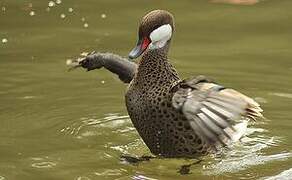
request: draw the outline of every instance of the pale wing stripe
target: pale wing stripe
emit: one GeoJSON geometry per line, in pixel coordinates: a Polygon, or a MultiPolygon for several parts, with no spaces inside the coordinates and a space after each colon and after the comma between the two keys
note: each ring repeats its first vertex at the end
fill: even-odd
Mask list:
{"type": "Polygon", "coordinates": [[[210,117],[212,122],[221,128],[222,129],[220,129],[227,138],[231,139],[233,137],[231,136],[224,131],[222,130],[225,129],[227,127],[232,127],[231,125],[220,117],[213,113],[213,112],[206,108],[201,108],[201,111],[205,113],[206,115],[210,117]]]}
{"type": "Polygon", "coordinates": [[[209,130],[204,127],[204,126],[200,121],[199,117],[197,116],[192,116],[193,122],[192,120],[193,124],[192,122],[192,127],[197,130],[198,133],[199,131],[198,135],[203,136],[203,137],[206,141],[210,143],[210,141],[215,141],[213,140],[215,137],[216,136],[212,134],[209,130]]]}
{"type": "Polygon", "coordinates": [[[190,126],[193,128],[195,133],[201,138],[202,138],[202,141],[209,142],[208,139],[209,139],[204,133],[200,127],[197,123],[196,120],[197,122],[197,118],[195,117],[193,117],[189,120],[191,120],[190,122],[190,126]]]}
{"type": "Polygon", "coordinates": [[[203,121],[205,125],[210,127],[210,129],[217,134],[221,134],[222,132],[221,128],[220,128],[208,118],[205,114],[201,113],[198,113],[198,115],[203,121]]]}
{"type": "Polygon", "coordinates": [[[213,132],[212,135],[213,133],[213,138],[215,142],[218,141],[222,144],[227,144],[222,140],[224,139],[220,139],[219,135],[223,134],[223,131],[217,126],[213,123],[212,122],[205,114],[201,113],[198,114],[198,115],[201,120],[201,123],[205,125],[206,130],[213,132]]]}
{"type": "Polygon", "coordinates": [[[217,115],[208,109],[204,107],[205,108],[201,108],[202,113],[203,112],[216,121],[215,123],[221,127],[221,128],[225,128],[229,126],[230,126],[227,122],[217,115]]]}
{"type": "Polygon", "coordinates": [[[232,130],[233,128],[228,122],[217,115],[208,109],[206,108],[201,108],[202,113],[203,112],[213,120],[212,122],[214,123],[221,128],[222,132],[224,132],[224,135],[231,139],[233,137],[231,136],[224,131],[222,130],[228,127],[231,127],[232,130]]]}
{"type": "Polygon", "coordinates": [[[219,106],[213,104],[209,102],[201,102],[208,107],[209,107],[213,110],[223,115],[228,118],[232,118],[234,115],[231,113],[225,110],[220,107],[217,107],[219,106]]]}

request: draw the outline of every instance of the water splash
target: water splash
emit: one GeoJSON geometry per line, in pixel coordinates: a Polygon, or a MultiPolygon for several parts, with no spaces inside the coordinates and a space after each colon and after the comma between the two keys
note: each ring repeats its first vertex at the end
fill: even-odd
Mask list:
{"type": "Polygon", "coordinates": [[[88,23],[84,23],[83,27],[84,25],[84,28],[88,28],[89,24],[88,26],[88,23]]]}
{"type": "Polygon", "coordinates": [[[55,2],[53,1],[49,1],[48,6],[51,7],[55,6],[55,2]]]}
{"type": "Polygon", "coordinates": [[[89,180],[91,179],[85,176],[80,176],[75,179],[77,180],[89,180]]]}
{"type": "Polygon", "coordinates": [[[6,38],[4,38],[1,40],[3,44],[7,43],[8,41],[8,39],[6,38]]]}
{"type": "MultiPolygon", "coordinates": [[[[251,137],[246,137],[242,138],[240,143],[235,144],[228,149],[223,149],[220,153],[215,156],[215,161],[205,166],[204,167],[204,174],[209,175],[218,175],[226,173],[234,173],[251,167],[252,166],[264,164],[268,162],[281,160],[285,160],[288,158],[292,157],[292,152],[282,152],[275,154],[265,154],[261,151],[272,146],[277,146],[281,141],[279,137],[267,137],[263,135],[258,135],[251,137]]],[[[259,128],[249,128],[249,135],[258,132],[265,132],[266,130],[259,128]]]]}
{"type": "Polygon", "coordinates": [[[68,12],[72,13],[74,10],[73,8],[68,8],[68,12]]]}
{"type": "Polygon", "coordinates": [[[284,171],[277,175],[269,177],[262,178],[262,180],[291,180],[292,178],[292,168],[289,169],[284,171]]]}
{"type": "Polygon", "coordinates": [[[29,15],[31,16],[35,16],[35,11],[30,11],[29,15]]]}
{"type": "Polygon", "coordinates": [[[136,139],[132,142],[129,143],[125,145],[116,145],[118,146],[109,145],[107,145],[111,147],[110,148],[116,151],[117,151],[122,154],[130,154],[134,156],[136,155],[139,156],[143,155],[147,152],[143,151],[143,148],[138,148],[141,147],[145,146],[145,145],[141,139],[139,138],[137,139],[136,139]],[[138,152],[142,150],[142,153],[138,152]],[[139,149],[139,151],[135,151],[138,149],[139,149]]]}
{"type": "Polygon", "coordinates": [[[101,14],[101,18],[104,19],[107,17],[106,14],[102,13],[104,14],[101,14]]]}
{"type": "Polygon", "coordinates": [[[66,15],[62,13],[60,16],[61,19],[63,19],[67,16],[66,15]]]}
{"type": "Polygon", "coordinates": [[[61,4],[63,2],[60,0],[56,0],[56,4],[61,4]]]}
{"type": "Polygon", "coordinates": [[[145,175],[135,175],[131,178],[134,180],[158,180],[153,178],[152,178],[144,176],[145,175]]]}

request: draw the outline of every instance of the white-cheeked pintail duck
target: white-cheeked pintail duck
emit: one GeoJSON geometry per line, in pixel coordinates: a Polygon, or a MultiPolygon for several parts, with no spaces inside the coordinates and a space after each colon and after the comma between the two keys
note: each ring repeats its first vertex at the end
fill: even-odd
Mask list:
{"type": "Polygon", "coordinates": [[[173,16],[168,12],[164,10],[154,10],[145,15],[140,22],[137,45],[129,54],[129,59],[134,59],[142,55],[140,62],[137,65],[129,60],[114,54],[108,53],[94,53],[87,56],[79,62],[80,66],[90,70],[104,67],[119,76],[122,81],[129,84],[125,97],[126,104],[129,115],[135,127],[147,146],[154,155],[165,157],[195,157],[216,151],[219,147],[228,145],[241,138],[246,128],[247,120],[262,117],[260,105],[252,99],[232,89],[224,87],[203,76],[186,79],[181,79],[175,69],[171,64],[167,56],[175,26],[173,16]]]}

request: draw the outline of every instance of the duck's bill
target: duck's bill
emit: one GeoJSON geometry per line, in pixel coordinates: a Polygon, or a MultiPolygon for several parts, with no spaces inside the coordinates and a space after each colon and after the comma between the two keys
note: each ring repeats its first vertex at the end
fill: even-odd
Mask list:
{"type": "Polygon", "coordinates": [[[137,44],[135,48],[129,53],[129,59],[133,60],[134,59],[140,56],[147,48],[150,43],[149,39],[147,38],[142,38],[144,39],[139,39],[137,44]]]}

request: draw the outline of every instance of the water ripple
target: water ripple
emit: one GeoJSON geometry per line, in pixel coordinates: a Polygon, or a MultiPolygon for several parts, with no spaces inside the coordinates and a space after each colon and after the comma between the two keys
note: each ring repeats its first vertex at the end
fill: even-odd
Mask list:
{"type": "Polygon", "coordinates": [[[116,113],[105,114],[107,115],[103,118],[89,117],[83,117],[78,120],[78,122],[75,122],[68,126],[63,128],[60,130],[62,133],[69,134],[76,136],[79,138],[98,135],[101,133],[94,130],[86,130],[89,128],[94,128],[96,129],[97,127],[108,128],[114,129],[116,132],[121,133],[126,133],[135,129],[132,127],[125,126],[125,124],[130,123],[130,121],[129,116],[124,115],[120,115],[116,113]]]}
{"type": "Polygon", "coordinates": [[[270,93],[270,94],[275,96],[287,98],[292,99],[292,94],[288,93],[282,93],[278,92],[280,93],[276,92],[274,93],[270,93]]]}
{"type": "Polygon", "coordinates": [[[52,168],[56,166],[57,164],[56,162],[48,161],[48,157],[44,158],[38,157],[32,157],[34,158],[30,158],[34,161],[38,161],[39,162],[32,163],[31,166],[35,168],[42,168],[40,169],[47,168],[52,168]]]}
{"type": "Polygon", "coordinates": [[[51,162],[37,162],[39,163],[34,163],[33,162],[32,167],[39,168],[51,168],[57,165],[55,164],[57,163],[51,162]]]}
{"type": "Polygon", "coordinates": [[[123,172],[127,172],[126,171],[125,169],[107,169],[101,172],[96,172],[94,173],[95,175],[103,177],[108,176],[115,176],[122,175],[123,172]]]}

